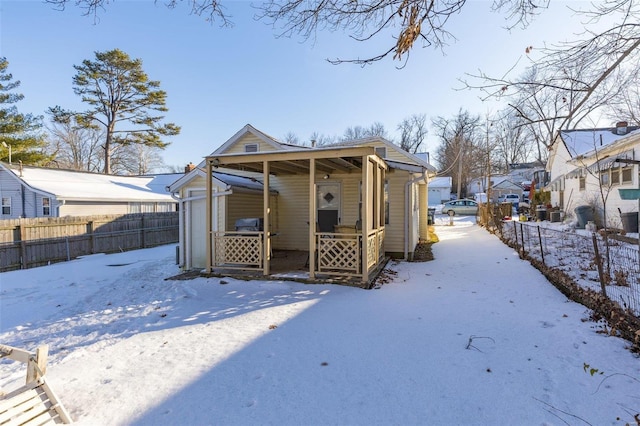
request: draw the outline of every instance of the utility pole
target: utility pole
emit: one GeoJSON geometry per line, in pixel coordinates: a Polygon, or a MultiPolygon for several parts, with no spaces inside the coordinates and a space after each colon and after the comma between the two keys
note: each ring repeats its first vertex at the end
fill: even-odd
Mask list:
{"type": "Polygon", "coordinates": [[[458,160],[458,169],[457,192],[457,199],[461,199],[461,193],[462,173],[463,156],[464,150],[462,144],[463,144],[464,138],[461,139],[458,134],[456,137],[458,140],[459,153],[458,160]]]}
{"type": "Polygon", "coordinates": [[[487,216],[487,220],[492,216],[491,205],[492,207],[491,198],[491,160],[491,155],[489,137],[489,127],[494,124],[489,120],[489,116],[487,113],[486,130],[486,192],[486,196],[487,200],[486,205],[487,216]]]}

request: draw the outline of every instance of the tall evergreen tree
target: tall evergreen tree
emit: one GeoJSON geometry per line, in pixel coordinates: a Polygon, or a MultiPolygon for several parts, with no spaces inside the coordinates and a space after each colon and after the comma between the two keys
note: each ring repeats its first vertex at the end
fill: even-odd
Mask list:
{"type": "Polygon", "coordinates": [[[96,61],[84,60],[82,65],[73,65],[77,72],[73,79],[74,93],[90,106],[88,110],[81,112],[66,111],[59,107],[50,108],[49,112],[54,116],[56,121],[65,122],[73,115],[79,126],[87,128],[103,128],[105,133],[104,148],[104,174],[111,174],[111,158],[114,147],[119,145],[124,146],[134,144],[144,145],[148,147],[165,148],[169,143],[162,140],[162,136],[171,136],[179,134],[181,128],[172,123],[162,123],[164,116],[155,113],[168,111],[166,104],[166,92],[159,89],[160,81],[150,80],[142,68],[142,60],[132,59],[128,55],[117,48],[106,52],[95,52],[96,61]]]}
{"type": "Polygon", "coordinates": [[[0,57],[0,160],[14,162],[21,161],[26,164],[39,165],[47,162],[49,158],[43,151],[45,144],[44,136],[41,130],[43,117],[19,113],[17,108],[14,104],[23,99],[24,95],[14,92],[20,85],[20,80],[14,80],[12,74],[8,73],[8,60],[4,57],[0,57]]]}

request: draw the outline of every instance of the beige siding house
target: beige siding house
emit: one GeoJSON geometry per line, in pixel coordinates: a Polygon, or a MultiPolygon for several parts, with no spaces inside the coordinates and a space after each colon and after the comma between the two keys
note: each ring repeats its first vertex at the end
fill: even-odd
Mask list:
{"type": "Polygon", "coordinates": [[[274,250],[299,251],[309,252],[307,265],[311,277],[328,274],[360,277],[363,282],[386,255],[409,259],[421,238],[426,238],[428,211],[427,188],[428,180],[434,169],[418,157],[403,151],[385,139],[371,138],[338,145],[308,148],[283,144],[248,124],[170,188],[182,205],[181,248],[181,263],[184,269],[203,268],[212,270],[236,266],[243,262],[229,262],[229,256],[235,249],[232,244],[242,244],[241,252],[259,251],[262,258],[258,268],[269,275],[269,258],[274,250]],[[254,242],[249,232],[236,232],[236,221],[243,218],[261,218],[264,227],[254,242]],[[206,176],[210,173],[212,177],[208,191],[206,176]],[[195,217],[212,217],[210,222],[200,220],[195,217]]]}

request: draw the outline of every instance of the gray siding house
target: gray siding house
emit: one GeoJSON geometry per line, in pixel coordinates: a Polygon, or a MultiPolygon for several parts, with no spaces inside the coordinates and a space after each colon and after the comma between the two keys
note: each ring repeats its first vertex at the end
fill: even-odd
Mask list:
{"type": "Polygon", "coordinates": [[[165,189],[184,174],[163,174],[151,176],[120,176],[28,166],[0,162],[0,198],[1,202],[0,219],[74,216],[104,214],[126,214],[177,211],[177,203],[165,189]]]}

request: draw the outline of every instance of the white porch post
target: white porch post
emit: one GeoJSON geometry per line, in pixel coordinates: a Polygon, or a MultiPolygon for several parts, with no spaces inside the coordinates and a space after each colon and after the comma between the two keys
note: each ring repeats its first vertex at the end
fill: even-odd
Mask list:
{"type": "Polygon", "coordinates": [[[211,162],[207,159],[206,172],[206,210],[205,208],[206,232],[206,270],[207,274],[212,272],[212,169],[211,162]]]}
{"type": "MultiPolygon", "coordinates": [[[[215,196],[212,202],[212,228],[213,232],[217,232],[225,229],[223,228],[221,229],[219,221],[220,197],[222,196],[221,192],[217,186],[214,193],[212,188],[212,198],[215,193],[215,196]]],[[[212,244],[212,254],[211,252],[212,259],[216,257],[217,254],[215,245],[212,244]]],[[[223,193],[229,191],[222,191],[223,193]]]]}
{"type": "MultiPolygon", "coordinates": [[[[186,248],[188,244],[185,239],[185,219],[187,204],[182,198],[179,202],[179,245],[178,243],[179,251],[179,266],[185,269],[188,269],[190,265],[186,265],[186,248]]],[[[181,194],[185,193],[181,190],[181,194]]]]}
{"type": "Polygon", "coordinates": [[[315,279],[316,259],[316,247],[315,242],[316,221],[315,217],[316,213],[316,194],[315,181],[316,167],[315,160],[311,157],[309,167],[309,228],[309,275],[311,279],[315,279]]]}
{"type": "Polygon", "coordinates": [[[370,210],[369,206],[371,197],[370,196],[369,186],[370,182],[369,163],[368,156],[362,156],[362,201],[363,199],[362,208],[362,236],[361,240],[362,266],[362,282],[368,282],[368,266],[367,237],[370,226],[370,210]]]}
{"type": "Polygon", "coordinates": [[[270,270],[270,218],[269,175],[269,162],[264,160],[263,165],[263,244],[264,242],[263,251],[263,275],[270,275],[270,270]]]}

